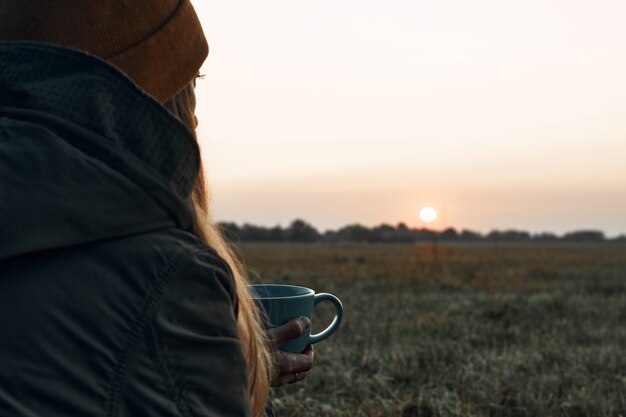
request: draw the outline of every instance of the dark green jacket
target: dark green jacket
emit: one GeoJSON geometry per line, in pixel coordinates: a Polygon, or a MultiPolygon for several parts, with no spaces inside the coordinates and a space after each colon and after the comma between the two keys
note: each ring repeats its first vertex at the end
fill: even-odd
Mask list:
{"type": "Polygon", "coordinates": [[[229,266],[190,232],[195,227],[188,197],[198,169],[200,155],[194,138],[167,110],[136,87],[128,78],[102,60],[65,48],[33,43],[0,43],[0,416],[56,417],[95,416],[246,416],[250,415],[246,367],[236,329],[236,295],[229,266]]]}

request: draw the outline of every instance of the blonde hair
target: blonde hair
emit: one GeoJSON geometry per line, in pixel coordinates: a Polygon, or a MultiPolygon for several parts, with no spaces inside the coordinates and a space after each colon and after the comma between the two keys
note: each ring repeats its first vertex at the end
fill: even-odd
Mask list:
{"type": "MultiPolygon", "coordinates": [[[[211,221],[209,206],[209,194],[203,168],[201,162],[192,193],[192,200],[196,217],[196,226],[195,233],[202,241],[212,248],[225,260],[232,270],[237,292],[238,307],[237,327],[244,354],[248,367],[248,380],[252,413],[254,417],[263,417],[268,399],[271,375],[271,360],[265,336],[260,323],[260,315],[257,306],[250,297],[247,288],[248,280],[245,268],[231,246],[227,244],[218,225],[211,221]]],[[[193,91],[194,83],[164,105],[174,114],[195,134],[195,118],[194,114],[195,98],[193,91]]]]}

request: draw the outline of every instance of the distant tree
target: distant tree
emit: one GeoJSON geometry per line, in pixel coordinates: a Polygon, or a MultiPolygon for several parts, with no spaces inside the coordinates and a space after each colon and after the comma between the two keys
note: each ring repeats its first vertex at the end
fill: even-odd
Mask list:
{"type": "Polygon", "coordinates": [[[228,241],[235,242],[240,240],[240,229],[235,222],[219,222],[218,226],[222,232],[223,235],[228,241]]]}
{"type": "Polygon", "coordinates": [[[536,241],[545,242],[549,242],[556,241],[559,239],[557,235],[553,233],[545,232],[541,232],[543,233],[539,233],[532,236],[532,240],[536,241]]]}
{"type": "Polygon", "coordinates": [[[337,232],[333,230],[326,230],[321,237],[322,241],[331,243],[336,242],[338,241],[337,234],[337,232]]]}
{"type": "Polygon", "coordinates": [[[494,243],[497,243],[501,241],[501,235],[500,231],[495,230],[491,230],[484,238],[494,243]]]}
{"type": "Polygon", "coordinates": [[[576,231],[565,234],[562,239],[566,241],[592,242],[605,241],[605,236],[603,232],[595,230],[582,230],[580,231],[576,231]]]}
{"type": "Polygon", "coordinates": [[[396,227],[397,231],[409,231],[409,230],[408,226],[403,222],[400,222],[396,227]]]}
{"type": "Polygon", "coordinates": [[[410,229],[409,229],[405,223],[402,222],[397,225],[396,229],[396,233],[395,242],[413,242],[419,239],[419,233],[415,233],[410,229]]]}
{"type": "Polygon", "coordinates": [[[531,239],[530,233],[522,231],[513,230],[509,230],[503,231],[494,230],[489,233],[486,237],[488,240],[496,242],[500,241],[507,242],[516,242],[527,241],[531,239]]]}
{"type": "Polygon", "coordinates": [[[453,228],[448,228],[446,229],[440,233],[440,237],[442,240],[449,241],[454,241],[458,239],[459,235],[457,231],[453,228]]]}
{"type": "Polygon", "coordinates": [[[426,228],[419,229],[415,229],[411,230],[412,240],[415,241],[432,241],[438,238],[440,234],[433,230],[426,228]]]}
{"type": "Polygon", "coordinates": [[[395,239],[396,231],[394,227],[390,225],[386,224],[381,224],[371,230],[369,240],[373,242],[393,242],[395,239]]]}
{"type": "Polygon", "coordinates": [[[312,226],[303,220],[299,219],[295,219],[290,225],[286,231],[287,240],[295,242],[312,242],[317,240],[320,236],[318,231],[312,226]]]}
{"type": "Polygon", "coordinates": [[[240,231],[240,239],[243,241],[249,241],[253,242],[260,241],[268,241],[268,232],[266,228],[246,223],[242,227],[240,231]]]}
{"type": "Polygon", "coordinates": [[[514,230],[507,230],[504,232],[504,236],[508,239],[512,240],[513,241],[527,241],[531,240],[531,235],[530,233],[526,231],[514,230]]]}
{"type": "Polygon", "coordinates": [[[286,239],[286,232],[278,225],[269,230],[268,233],[268,237],[270,241],[278,242],[283,241],[286,239]]]}
{"type": "Polygon", "coordinates": [[[473,231],[465,229],[463,229],[459,237],[459,241],[460,240],[468,242],[479,241],[482,239],[482,235],[480,233],[473,231]]]}
{"type": "Polygon", "coordinates": [[[371,231],[366,227],[359,224],[352,224],[354,225],[349,225],[342,228],[337,231],[337,237],[340,241],[357,242],[366,242],[370,241],[371,235],[371,231]]]}
{"type": "MultiPolygon", "coordinates": [[[[546,242],[559,240],[581,242],[593,242],[608,241],[603,231],[595,230],[582,230],[570,232],[560,237],[552,233],[544,232],[532,235],[528,232],[510,229],[502,231],[494,229],[485,236],[475,231],[464,229],[460,232],[451,227],[439,232],[425,228],[418,229],[408,227],[406,223],[400,222],[395,227],[388,224],[384,224],[371,228],[358,224],[352,224],[336,230],[326,230],[322,236],[312,225],[301,219],[295,219],[288,227],[283,229],[280,225],[269,228],[246,223],[240,226],[233,222],[220,222],[218,225],[227,240],[236,242],[253,241],[266,241],[279,242],[283,241],[302,242],[313,242],[317,241],[330,242],[395,242],[406,243],[422,241],[426,242],[438,239],[445,241],[475,242],[487,240],[495,242],[501,241],[516,242],[529,241],[546,242]]],[[[626,235],[622,235],[609,239],[612,242],[626,242],[626,235]]]]}

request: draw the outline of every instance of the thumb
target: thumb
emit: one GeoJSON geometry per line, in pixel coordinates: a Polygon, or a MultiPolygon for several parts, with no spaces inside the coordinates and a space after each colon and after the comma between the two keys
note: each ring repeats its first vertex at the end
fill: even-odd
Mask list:
{"type": "Polygon", "coordinates": [[[300,318],[293,319],[281,326],[268,330],[267,334],[271,344],[276,348],[280,347],[281,345],[290,340],[295,339],[303,335],[310,326],[310,320],[306,317],[298,317],[300,318]]]}

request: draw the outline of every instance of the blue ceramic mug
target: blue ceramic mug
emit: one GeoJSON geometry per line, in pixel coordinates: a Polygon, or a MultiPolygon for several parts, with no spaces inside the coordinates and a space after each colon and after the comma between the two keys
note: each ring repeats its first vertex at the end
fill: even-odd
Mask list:
{"type": "Polygon", "coordinates": [[[261,307],[265,314],[265,328],[280,326],[295,318],[303,316],[308,317],[311,321],[311,325],[303,335],[296,339],[291,340],[280,346],[281,350],[289,352],[300,353],[304,351],[307,345],[317,343],[329,337],[338,329],[343,317],[343,307],[341,302],[336,296],[326,293],[315,294],[314,290],[300,286],[276,284],[248,285],[250,295],[261,307]],[[336,309],[336,314],[331,324],[324,331],[311,336],[311,329],[313,325],[313,316],[314,306],[325,300],[332,302],[336,309]]]}

